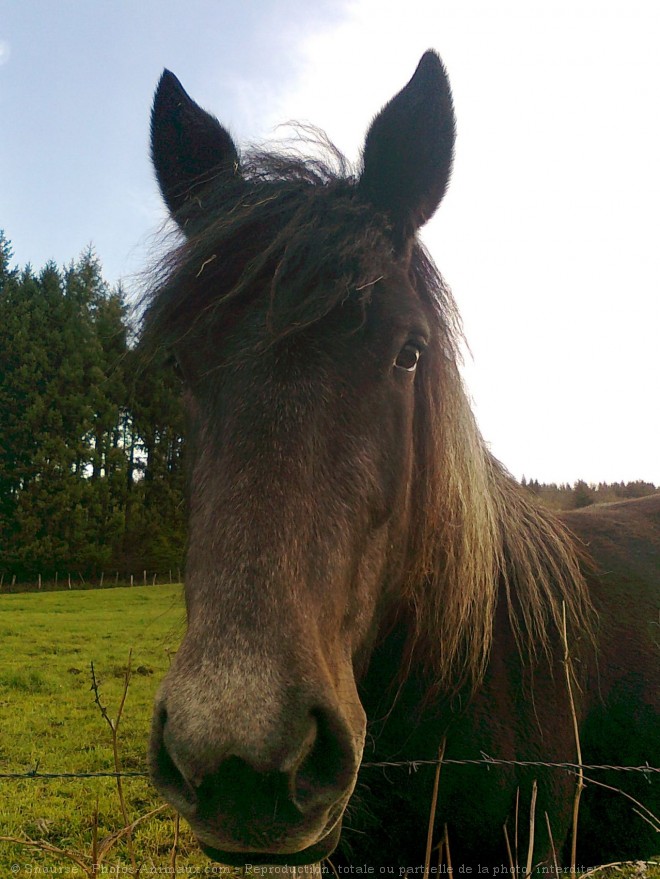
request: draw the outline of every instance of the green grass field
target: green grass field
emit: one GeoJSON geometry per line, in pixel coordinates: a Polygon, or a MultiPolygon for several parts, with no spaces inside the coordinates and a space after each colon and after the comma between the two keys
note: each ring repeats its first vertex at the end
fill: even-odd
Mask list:
{"type": "MultiPolygon", "coordinates": [[[[114,771],[111,732],[95,703],[91,685],[90,662],[94,663],[101,701],[112,719],[116,715],[124,685],[124,675],[130,650],[133,671],[119,732],[120,757],[123,770],[144,771],[152,702],[157,687],[169,665],[169,654],[177,649],[185,627],[181,585],[33,594],[0,595],[0,773],[21,773],[37,768],[42,773],[114,771]]],[[[0,836],[31,837],[82,855],[91,853],[97,799],[99,840],[124,826],[114,779],[0,779],[0,836]]],[[[137,827],[134,834],[136,857],[148,866],[169,865],[174,832],[172,813],[165,811],[137,827]]],[[[26,874],[37,865],[67,865],[57,857],[2,841],[0,845],[0,877],[26,874]],[[13,864],[21,865],[18,873],[9,873],[13,864]]],[[[123,780],[129,821],[162,804],[148,780],[140,778],[123,780]]],[[[191,834],[182,828],[178,865],[193,867],[208,864],[196,847],[191,834]]],[[[126,845],[120,842],[107,857],[107,864],[130,864],[126,845]]]]}
{"type": "MultiPolygon", "coordinates": [[[[186,628],[181,585],[0,595],[0,773],[24,773],[36,768],[43,773],[114,771],[111,733],[98,708],[91,687],[90,662],[94,664],[101,702],[114,719],[121,699],[128,656],[132,650],[132,675],[119,731],[119,753],[123,771],[144,771],[153,697],[186,628]]],[[[114,779],[0,779],[0,836],[28,837],[66,850],[90,867],[94,835],[100,841],[125,826],[114,779]]],[[[156,873],[194,875],[227,875],[228,869],[211,864],[199,851],[191,833],[182,823],[176,863],[173,870],[174,817],[169,808],[138,825],[133,834],[133,854],[143,876],[156,873]]],[[[85,876],[83,868],[54,854],[8,842],[0,842],[0,878],[41,874],[85,876]]],[[[145,777],[123,780],[129,822],[163,804],[145,777]]],[[[135,875],[127,845],[123,839],[111,848],[98,875],[135,875]]],[[[660,879],[657,867],[598,872],[599,877],[611,876],[660,879]]]]}

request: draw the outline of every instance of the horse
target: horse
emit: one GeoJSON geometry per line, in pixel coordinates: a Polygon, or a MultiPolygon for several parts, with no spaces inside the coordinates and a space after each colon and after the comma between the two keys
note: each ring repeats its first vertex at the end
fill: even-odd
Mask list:
{"type": "Polygon", "coordinates": [[[439,206],[449,182],[455,141],[453,101],[445,68],[435,51],[426,52],[407,85],[378,113],[367,131],[360,166],[353,169],[321,132],[301,129],[303,148],[239,151],[227,129],[191,99],[171,71],[162,73],[150,118],[152,159],[162,196],[181,236],[160,267],[144,311],[141,345],[169,361],[180,377],[186,417],[188,536],[185,573],[186,634],[156,697],[149,750],[150,773],[156,787],[189,823],[207,856],[227,865],[307,865],[329,858],[335,870],[409,874],[443,852],[459,872],[560,871],[575,840],[577,866],[647,856],[660,849],[652,809],[658,793],[658,667],[654,660],[660,544],[660,495],[557,516],[538,505],[493,456],[479,432],[460,374],[461,324],[452,294],[416,234],[439,206]],[[649,767],[647,771],[605,772],[603,766],[649,767]]]}

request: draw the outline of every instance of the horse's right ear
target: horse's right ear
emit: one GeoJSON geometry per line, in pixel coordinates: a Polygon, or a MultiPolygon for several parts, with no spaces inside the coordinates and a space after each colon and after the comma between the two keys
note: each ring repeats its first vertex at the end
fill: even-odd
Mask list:
{"type": "Polygon", "coordinates": [[[217,119],[198,106],[188,95],[174,74],[166,69],[162,75],[155,94],[151,117],[151,154],[161,193],[172,216],[176,219],[179,212],[189,199],[198,195],[200,189],[216,177],[239,174],[239,158],[237,150],[230,135],[220,124],[217,119]]]}
{"type": "Polygon", "coordinates": [[[428,50],[423,56],[411,80],[381,111],[374,120],[367,134],[363,151],[363,170],[358,186],[359,194],[388,216],[398,237],[404,240],[408,238],[431,217],[442,199],[448,183],[452,165],[455,136],[455,126],[452,97],[446,72],[438,54],[428,50]]]}

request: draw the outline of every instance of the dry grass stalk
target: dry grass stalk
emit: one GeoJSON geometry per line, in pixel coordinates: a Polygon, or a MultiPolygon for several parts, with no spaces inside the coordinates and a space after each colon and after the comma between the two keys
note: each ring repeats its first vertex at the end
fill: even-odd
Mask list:
{"type": "MultiPolygon", "coordinates": [[[[91,853],[89,857],[83,853],[53,845],[44,840],[35,840],[28,837],[23,838],[8,836],[0,836],[0,841],[37,849],[60,859],[70,861],[76,864],[89,879],[98,879],[104,858],[117,842],[126,835],[134,830],[140,823],[169,808],[167,805],[162,805],[141,816],[131,823],[107,837],[98,844],[98,810],[94,815],[93,837],[91,853]]],[[[139,875],[142,865],[131,875],[139,875]]]]}
{"type": "Polygon", "coordinates": [[[631,861],[613,862],[597,866],[590,869],[581,874],[581,879],[585,879],[590,876],[602,870],[610,868],[617,869],[628,866],[640,866],[645,868],[652,867],[660,867],[660,861],[654,860],[648,860],[646,861],[631,861]]]}
{"type": "Polygon", "coordinates": [[[548,834],[551,845],[555,875],[557,878],[559,875],[559,870],[555,846],[550,822],[549,817],[547,811],[545,811],[545,817],[548,834]]]}
{"type": "Polygon", "coordinates": [[[328,864],[332,871],[336,879],[339,879],[339,877],[336,869],[330,858],[326,858],[324,863],[328,864]]]}
{"type": "Polygon", "coordinates": [[[562,603],[562,632],[564,651],[564,658],[563,662],[571,711],[576,749],[576,760],[579,766],[573,804],[571,843],[571,854],[570,873],[575,875],[576,867],[577,835],[581,794],[585,786],[582,765],[582,757],[580,737],[572,686],[573,673],[568,644],[565,603],[562,603]]]}
{"type": "Polygon", "coordinates": [[[436,847],[438,855],[437,860],[437,875],[446,874],[452,874],[453,871],[451,855],[449,844],[448,827],[445,822],[443,829],[443,835],[436,847]],[[446,870],[442,870],[443,864],[446,859],[446,870]]]}
{"type": "Polygon", "coordinates": [[[446,852],[447,868],[447,872],[450,876],[453,872],[452,862],[450,849],[448,833],[448,827],[446,823],[444,825],[444,834],[443,839],[444,847],[446,852]]]}
{"type": "Polygon", "coordinates": [[[444,839],[441,839],[435,848],[436,848],[437,852],[437,861],[436,865],[437,869],[437,875],[441,875],[442,871],[444,846],[444,839]]]}
{"type": "Polygon", "coordinates": [[[660,818],[656,815],[639,801],[625,791],[592,778],[584,776],[589,783],[612,791],[621,795],[629,800],[639,808],[633,810],[638,816],[650,824],[656,832],[660,833],[660,818]]]}
{"type": "Polygon", "coordinates": [[[506,826],[506,822],[503,826],[503,830],[504,834],[510,871],[512,876],[516,875],[517,859],[515,862],[513,855],[510,843],[507,825],[506,826]]]}
{"type": "Polygon", "coordinates": [[[172,874],[176,876],[176,862],[178,849],[180,826],[180,816],[177,812],[174,819],[174,838],[170,856],[170,866],[172,874]]]}
{"type": "Polygon", "coordinates": [[[98,794],[95,803],[95,807],[93,815],[92,832],[92,861],[93,865],[99,865],[98,844],[98,821],[99,801],[98,794]]]}
{"type": "Polygon", "coordinates": [[[512,850],[507,823],[503,824],[503,829],[510,871],[512,876],[519,873],[518,867],[519,863],[518,852],[519,804],[520,806],[520,788],[518,785],[516,792],[514,818],[514,845],[512,850]]]}
{"type": "MultiPolygon", "coordinates": [[[[142,815],[126,826],[111,834],[102,841],[99,847],[99,865],[106,855],[114,846],[119,840],[126,836],[130,836],[139,824],[170,808],[166,803],[142,815]]],[[[143,865],[141,865],[135,869],[135,875],[139,875],[143,865]]],[[[98,875],[98,864],[95,868],[96,872],[94,875],[98,875]]]]}
{"type": "MultiPolygon", "coordinates": [[[[649,820],[644,814],[637,809],[631,810],[636,814],[652,827],[656,832],[660,832],[660,828],[654,815],[654,821],[649,820]]],[[[650,811],[649,809],[645,811],[650,811]]]]}
{"type": "Polygon", "coordinates": [[[518,857],[518,839],[519,817],[520,786],[518,786],[516,790],[515,818],[514,839],[514,853],[515,859],[514,863],[517,868],[519,862],[518,857]]]}
{"type": "Polygon", "coordinates": [[[430,872],[430,864],[432,848],[433,831],[434,827],[437,804],[440,774],[446,743],[446,738],[442,738],[438,753],[438,761],[435,774],[431,806],[428,825],[426,846],[424,876],[429,876],[430,872]]]}
{"type": "Polygon", "coordinates": [[[525,877],[530,877],[532,873],[535,830],[535,813],[537,794],[537,782],[535,778],[532,785],[532,791],[530,805],[529,834],[527,860],[526,864],[525,877]]]}

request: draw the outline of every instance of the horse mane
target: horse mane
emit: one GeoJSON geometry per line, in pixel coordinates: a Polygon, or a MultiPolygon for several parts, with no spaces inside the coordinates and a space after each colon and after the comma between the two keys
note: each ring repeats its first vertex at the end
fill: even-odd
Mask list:
{"type": "Polygon", "coordinates": [[[521,656],[531,660],[542,654],[550,655],[553,645],[563,651],[565,617],[568,641],[574,648],[578,640],[593,643],[594,613],[581,567],[589,562],[558,518],[529,495],[491,453],[479,430],[459,371],[461,326],[450,291],[424,248],[416,247],[411,265],[419,294],[434,306],[444,340],[434,357],[421,360],[418,379],[423,386],[417,397],[415,516],[406,597],[413,612],[407,654],[430,668],[435,687],[453,690],[464,683],[477,684],[483,677],[490,655],[497,602],[505,600],[509,622],[521,656]]]}
{"type": "MultiPolygon", "coordinates": [[[[590,636],[594,617],[575,544],[558,519],[529,496],[489,451],[479,431],[459,372],[462,326],[453,296],[422,245],[416,241],[410,254],[410,272],[418,294],[435,315],[439,342],[420,360],[415,421],[415,476],[412,536],[401,606],[413,610],[407,650],[409,660],[426,666],[437,687],[454,689],[463,682],[479,682],[490,657],[496,606],[502,599],[521,655],[532,658],[562,643],[564,613],[570,639],[590,636]]],[[[190,333],[216,333],[230,310],[260,295],[269,295],[268,322],[271,342],[314,324],[350,298],[367,308],[373,285],[395,258],[387,219],[356,197],[357,175],[323,133],[304,127],[299,140],[313,144],[323,157],[310,159],[291,149],[285,152],[252,151],[241,157],[241,174],[211,182],[178,218],[187,236],[156,268],[145,303],[142,343],[145,347],[170,347],[190,333]]]]}

